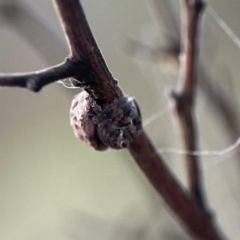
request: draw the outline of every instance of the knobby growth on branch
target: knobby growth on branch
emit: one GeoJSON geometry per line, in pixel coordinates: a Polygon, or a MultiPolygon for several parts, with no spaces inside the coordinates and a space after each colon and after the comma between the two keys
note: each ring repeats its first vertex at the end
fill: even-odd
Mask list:
{"type": "MultiPolygon", "coordinates": [[[[124,95],[107,67],[93,36],[87,21],[80,1],[54,0],[55,4],[69,44],[70,54],[64,62],[54,67],[31,73],[0,75],[0,86],[21,87],[34,91],[38,91],[44,86],[60,79],[71,78],[74,85],[82,88],[86,91],[79,95],[73,100],[71,114],[72,125],[77,136],[97,149],[102,150],[108,147],[119,148],[127,147],[130,153],[170,209],[178,218],[189,234],[195,238],[205,240],[218,240],[223,239],[212,218],[206,209],[201,183],[199,161],[195,156],[186,157],[190,192],[184,189],[164,163],[164,159],[160,156],[141,126],[141,115],[137,103],[132,99],[124,95]],[[107,117],[111,121],[105,121],[107,117]]],[[[179,83],[179,88],[172,94],[176,102],[176,109],[182,126],[186,150],[197,150],[197,140],[194,109],[196,81],[195,74],[196,70],[198,46],[197,46],[200,17],[205,4],[200,0],[181,0],[183,4],[183,33],[182,72],[179,83]]]]}

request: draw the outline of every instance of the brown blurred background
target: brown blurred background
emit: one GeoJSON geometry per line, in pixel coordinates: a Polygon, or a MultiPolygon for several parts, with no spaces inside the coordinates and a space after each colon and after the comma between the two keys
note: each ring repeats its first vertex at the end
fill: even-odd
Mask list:
{"type": "MultiPolygon", "coordinates": [[[[158,239],[165,240],[188,239],[183,230],[169,213],[126,151],[109,150],[105,152],[97,152],[75,138],[69,123],[69,109],[72,97],[79,91],[65,88],[61,84],[57,83],[45,87],[40,93],[36,94],[23,89],[0,88],[0,240],[7,240],[81,240],[110,240],[158,239]]],[[[160,25],[149,1],[129,0],[116,1],[110,0],[82,0],[84,9],[95,37],[110,69],[126,93],[136,98],[140,105],[145,120],[156,114],[163,112],[161,116],[147,125],[146,129],[155,144],[162,149],[170,147],[181,149],[181,137],[173,114],[169,111],[168,101],[164,94],[166,87],[175,87],[177,80],[177,63],[168,58],[155,58],[144,48],[129,49],[129,39],[133,39],[153,48],[162,45],[166,24],[160,32],[160,25]]],[[[68,48],[57,16],[52,1],[46,0],[0,0],[0,72],[6,73],[32,71],[41,69],[61,62],[68,55],[68,48]]],[[[236,240],[240,239],[240,154],[232,152],[223,156],[204,156],[204,174],[209,203],[222,229],[230,239],[236,240]]],[[[205,18],[201,40],[201,61],[207,74],[222,90],[226,99],[234,110],[236,123],[239,116],[239,102],[240,50],[220,27],[208,12],[205,18]]],[[[202,150],[221,150],[232,144],[240,135],[237,128],[230,134],[220,115],[216,112],[205,95],[200,92],[197,103],[197,111],[201,144],[202,150]]],[[[236,0],[227,1],[221,0],[210,0],[209,4],[231,28],[236,35],[240,37],[240,2],[236,0]]],[[[164,154],[167,163],[179,177],[180,181],[185,184],[183,156],[173,153],[164,154]]],[[[176,18],[179,19],[178,1],[174,0],[172,4],[176,12],[176,18]]]]}

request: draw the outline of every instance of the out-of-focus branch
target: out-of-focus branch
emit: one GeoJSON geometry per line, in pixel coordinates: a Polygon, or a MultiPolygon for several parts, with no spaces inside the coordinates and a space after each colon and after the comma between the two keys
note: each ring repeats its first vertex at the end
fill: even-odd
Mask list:
{"type": "MultiPolygon", "coordinates": [[[[197,73],[198,78],[202,80],[198,82],[198,86],[197,90],[199,95],[207,101],[208,107],[212,109],[211,113],[215,113],[227,131],[228,137],[230,141],[235,141],[238,136],[240,131],[238,118],[234,107],[226,93],[224,89],[220,86],[218,82],[213,79],[200,62],[197,73]]],[[[145,61],[149,61],[153,63],[153,64],[159,62],[164,66],[169,63],[171,70],[174,74],[179,63],[179,53],[180,43],[171,46],[171,45],[165,47],[163,46],[150,46],[145,44],[138,40],[132,39],[128,39],[125,44],[123,50],[128,54],[132,56],[137,56],[138,59],[145,61]],[[148,56],[148,58],[145,57],[148,56]]]]}
{"type": "MultiPolygon", "coordinates": [[[[175,101],[176,110],[183,136],[183,142],[187,151],[194,151],[198,150],[198,135],[195,114],[195,105],[197,81],[197,76],[196,72],[198,59],[198,43],[200,30],[199,27],[201,19],[201,15],[205,4],[202,0],[196,0],[192,1],[188,0],[182,0],[182,45],[183,47],[181,55],[180,70],[180,75],[177,90],[173,92],[172,96],[174,97],[175,101]]],[[[191,194],[195,201],[202,209],[206,209],[203,187],[202,183],[200,161],[199,156],[187,155],[185,156],[186,162],[187,176],[188,186],[191,194]]]]}
{"type": "MultiPolygon", "coordinates": [[[[198,84],[198,89],[200,92],[200,96],[203,96],[208,102],[211,107],[212,107],[219,117],[218,118],[225,126],[228,131],[230,140],[235,141],[238,134],[240,130],[238,119],[236,112],[227,95],[218,83],[218,82],[211,78],[204,66],[203,66],[200,61],[198,69],[198,78],[202,80],[198,84]]],[[[155,13],[158,20],[159,26],[170,31],[170,35],[175,36],[179,41],[173,42],[171,37],[164,35],[161,37],[165,38],[166,48],[165,52],[162,47],[156,46],[158,47],[150,46],[148,53],[146,47],[144,51],[154,57],[151,59],[158,61],[162,59],[162,55],[168,54],[173,57],[170,59],[176,59],[174,63],[178,61],[179,56],[180,52],[180,41],[179,26],[176,21],[175,14],[173,10],[169,4],[168,0],[146,0],[152,4],[154,15],[155,13]],[[164,8],[166,11],[162,14],[161,6],[165,6],[164,8]],[[167,19],[171,19],[170,24],[168,23],[167,19]],[[172,51],[173,48],[176,51],[172,51]],[[174,24],[171,22],[174,21],[174,24]],[[158,50],[161,49],[161,51],[158,50]],[[167,50],[170,49],[170,51],[167,50]]],[[[127,45],[134,49],[134,41],[130,40],[131,44],[127,45]]],[[[137,50],[141,50],[140,46],[137,50]]]]}
{"type": "Polygon", "coordinates": [[[217,83],[219,82],[214,81],[206,71],[207,70],[202,68],[204,67],[199,65],[198,78],[202,80],[198,82],[199,85],[200,95],[201,93],[210,105],[209,107],[211,107],[221,121],[222,123],[225,127],[229,136],[230,141],[234,141],[239,137],[239,133],[240,133],[238,117],[234,108],[234,104],[231,104],[230,100],[229,100],[227,95],[223,88],[217,83]]]}
{"type": "Polygon", "coordinates": [[[14,0],[6,0],[4,1],[0,1],[0,18],[5,21],[1,21],[1,24],[8,24],[16,30],[33,48],[37,50],[39,55],[48,63],[52,65],[57,63],[63,59],[68,53],[67,47],[64,43],[64,41],[61,41],[40,17],[32,12],[29,6],[20,1],[14,0]]]}
{"type": "Polygon", "coordinates": [[[158,21],[159,25],[163,27],[165,33],[167,33],[167,39],[165,38],[167,46],[170,42],[171,46],[173,42],[178,43],[180,42],[180,34],[179,27],[175,18],[176,16],[172,7],[169,0],[165,1],[166,0],[147,0],[152,8],[151,8],[158,21]]]}

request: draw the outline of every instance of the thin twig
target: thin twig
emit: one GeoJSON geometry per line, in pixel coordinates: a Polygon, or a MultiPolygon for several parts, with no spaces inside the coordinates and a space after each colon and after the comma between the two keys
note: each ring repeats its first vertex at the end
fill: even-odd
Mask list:
{"type": "Polygon", "coordinates": [[[37,92],[42,89],[42,87],[48,84],[58,81],[58,80],[66,78],[71,77],[74,75],[74,66],[71,60],[67,59],[65,59],[67,60],[60,64],[53,67],[34,72],[25,73],[13,74],[0,74],[0,86],[3,87],[20,87],[25,88],[32,91],[37,92]]]}
{"type": "MultiPolygon", "coordinates": [[[[64,74],[71,72],[71,76],[78,80],[85,90],[89,92],[99,104],[113,102],[123,94],[121,90],[113,79],[95,42],[85,17],[81,4],[78,0],[55,0],[66,34],[68,38],[72,54],[69,58],[69,63],[73,63],[73,68],[70,68],[70,72],[64,70],[64,74]]],[[[173,175],[165,165],[163,159],[160,157],[143,130],[133,142],[129,148],[130,152],[147,177],[170,208],[178,217],[188,232],[193,236],[203,240],[219,240],[223,239],[217,229],[213,224],[209,215],[202,211],[182,188],[173,175]]],[[[13,85],[22,87],[26,86],[26,78],[19,78],[18,81],[13,81],[13,85]],[[22,79],[22,84],[19,83],[22,79]]],[[[45,84],[45,79],[40,80],[45,84]]],[[[62,75],[58,75],[60,80],[62,75]]]]}
{"type": "MultiPolygon", "coordinates": [[[[169,34],[162,34],[166,46],[150,46],[145,44],[138,40],[133,39],[129,39],[124,50],[128,54],[133,55],[137,53],[137,57],[141,56],[138,52],[143,53],[142,59],[146,60],[146,56],[150,56],[150,60],[157,62],[161,60],[165,61],[164,55],[169,55],[173,62],[177,63],[179,58],[180,52],[180,44],[179,27],[176,21],[175,15],[172,8],[169,5],[169,0],[148,0],[151,4],[154,12],[158,21],[160,28],[167,29],[169,32],[169,34]],[[173,40],[172,36],[175,36],[176,41],[171,41],[173,40]],[[169,25],[168,19],[172,19],[169,25]]],[[[227,132],[229,136],[230,141],[235,141],[239,135],[240,129],[237,115],[235,109],[231,103],[231,101],[224,90],[215,79],[212,78],[204,66],[200,61],[197,74],[199,79],[202,79],[198,84],[198,90],[201,96],[207,101],[214,111],[211,111],[211,113],[216,112],[218,116],[218,120],[221,121],[224,126],[228,131],[227,132]]],[[[213,15],[211,16],[216,17],[216,21],[220,21],[218,16],[214,13],[212,14],[213,11],[214,10],[208,8],[207,11],[213,15]]],[[[223,27],[227,34],[233,36],[232,31],[227,27],[223,27]]],[[[223,25],[226,26],[225,22],[221,26],[223,25]]],[[[149,61],[148,57],[146,61],[149,61]]]]}
{"type": "MultiPolygon", "coordinates": [[[[201,16],[204,6],[204,2],[200,0],[196,0],[192,1],[188,0],[182,0],[182,15],[183,19],[182,26],[183,26],[182,33],[182,43],[183,47],[181,56],[180,69],[180,75],[178,89],[172,94],[175,100],[177,113],[181,127],[185,149],[188,151],[194,151],[198,150],[198,136],[195,115],[195,104],[197,81],[196,74],[198,55],[199,26],[201,16]]],[[[190,192],[195,201],[202,209],[206,209],[201,176],[200,156],[186,155],[187,180],[190,192]]]]}

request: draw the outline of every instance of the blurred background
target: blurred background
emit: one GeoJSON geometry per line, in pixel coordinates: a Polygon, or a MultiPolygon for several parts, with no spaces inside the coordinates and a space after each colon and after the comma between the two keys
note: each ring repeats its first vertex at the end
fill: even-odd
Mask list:
{"type": "MultiPolygon", "coordinates": [[[[72,97],[80,91],[66,88],[60,82],[45,87],[38,95],[23,89],[0,88],[0,240],[7,240],[103,240],[146,240],[162,240],[189,239],[135,164],[126,150],[98,152],[76,139],[69,124],[69,110],[72,97]]],[[[124,0],[120,1],[104,0],[84,0],[81,1],[95,37],[110,69],[127,95],[134,96],[140,105],[146,130],[157,147],[162,150],[171,147],[182,150],[181,136],[177,122],[165,94],[166,89],[176,87],[178,73],[179,33],[179,1],[149,0],[124,0]]],[[[240,1],[211,0],[204,21],[201,41],[197,111],[201,150],[222,150],[235,143],[240,136],[239,111],[239,101],[240,51],[236,37],[240,35],[240,1]],[[226,32],[231,33],[221,18],[237,36],[229,37],[226,32]]],[[[0,72],[7,73],[34,71],[62,62],[68,54],[68,47],[52,1],[46,0],[0,0],[0,72]]],[[[240,158],[239,147],[229,152],[218,156],[203,156],[203,172],[209,204],[222,230],[230,239],[238,240],[240,235],[240,158]]],[[[164,153],[165,161],[185,186],[184,156],[174,153],[164,153]]]]}

